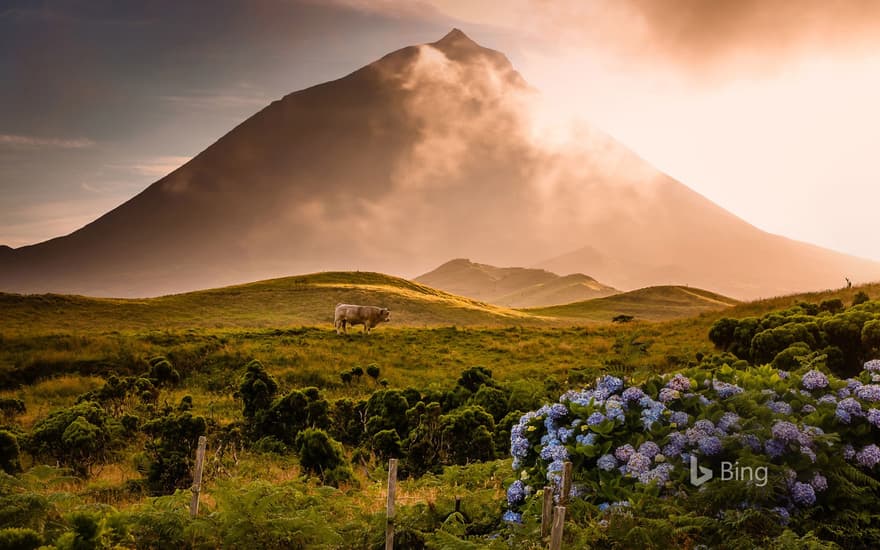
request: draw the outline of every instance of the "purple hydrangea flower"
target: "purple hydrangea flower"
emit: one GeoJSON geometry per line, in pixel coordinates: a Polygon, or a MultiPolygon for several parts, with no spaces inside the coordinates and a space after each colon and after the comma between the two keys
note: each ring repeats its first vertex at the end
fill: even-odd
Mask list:
{"type": "Polygon", "coordinates": [[[847,384],[846,388],[851,392],[855,392],[858,389],[863,385],[861,381],[851,378],[846,379],[847,384]]]}
{"type": "Polygon", "coordinates": [[[878,463],[880,463],[880,448],[875,444],[870,444],[870,445],[863,447],[855,456],[856,461],[863,467],[870,469],[874,467],[878,463]]]}
{"type": "Polygon", "coordinates": [[[837,397],[841,399],[848,397],[851,395],[851,391],[847,388],[840,388],[836,393],[837,397]]]}
{"type": "Polygon", "coordinates": [[[814,369],[804,374],[801,381],[804,388],[808,390],[814,390],[828,387],[828,377],[820,371],[814,369]]]}
{"type": "Polygon", "coordinates": [[[863,367],[865,371],[872,372],[880,372],[880,359],[873,359],[864,363],[863,367]]]}
{"type": "Polygon", "coordinates": [[[768,409],[777,414],[788,415],[792,415],[792,410],[791,406],[787,403],[783,401],[768,401],[766,405],[768,409]]]}
{"type": "Polygon", "coordinates": [[[770,430],[774,438],[783,441],[797,441],[800,434],[800,432],[795,424],[787,421],[777,421],[770,430]]]}
{"type": "Polygon", "coordinates": [[[607,418],[603,414],[598,412],[594,412],[588,417],[587,422],[588,425],[597,425],[603,422],[607,418]]]}
{"type": "Polygon", "coordinates": [[[646,441],[640,445],[638,449],[638,453],[642,454],[652,459],[658,454],[660,453],[660,447],[655,443],[651,441],[646,441]]]}
{"type": "Polygon", "coordinates": [[[628,462],[629,458],[636,452],[632,445],[628,444],[619,447],[615,450],[614,455],[619,461],[624,463],[628,462]]]}
{"type": "Polygon", "coordinates": [[[707,456],[712,456],[718,454],[721,450],[722,446],[719,438],[714,436],[711,436],[700,439],[698,445],[701,453],[707,456]]]}
{"type": "Polygon", "coordinates": [[[606,471],[610,471],[614,470],[617,466],[617,460],[613,455],[609,454],[605,454],[597,460],[597,467],[601,470],[606,471]]]}
{"type": "Polygon", "coordinates": [[[814,489],[810,484],[796,481],[791,489],[791,496],[793,501],[800,506],[805,507],[815,505],[816,497],[814,489]]]}
{"type": "Polygon", "coordinates": [[[764,449],[767,455],[771,458],[776,458],[782,455],[785,451],[785,447],[784,443],[775,439],[768,439],[764,444],[764,449]]]}
{"type": "Polygon", "coordinates": [[[776,371],[778,375],[781,379],[785,380],[789,378],[790,374],[788,371],[782,370],[780,369],[776,371]]]}
{"type": "Polygon", "coordinates": [[[875,402],[880,401],[880,385],[874,384],[864,385],[860,387],[856,390],[856,394],[858,398],[868,401],[875,402]]]}
{"type": "Polygon", "coordinates": [[[806,404],[802,407],[801,412],[805,414],[810,414],[816,411],[816,407],[810,404],[806,404]]]}
{"type": "Polygon", "coordinates": [[[860,416],[863,414],[861,404],[852,397],[848,397],[841,400],[838,404],[836,410],[836,416],[842,423],[849,424],[852,416],[860,416]]]}
{"type": "Polygon", "coordinates": [[[668,482],[670,478],[670,474],[673,469],[672,465],[668,463],[662,463],[647,471],[639,474],[638,478],[640,483],[648,484],[656,480],[658,484],[662,485],[668,482]]]}
{"type": "Polygon", "coordinates": [[[838,400],[836,396],[832,394],[825,394],[818,399],[818,403],[823,404],[836,404],[838,400]]]}
{"type": "Polygon", "coordinates": [[[844,459],[848,461],[853,459],[856,455],[854,448],[851,444],[846,444],[844,447],[842,452],[844,459]]]}
{"type": "Polygon", "coordinates": [[[712,421],[707,419],[700,419],[695,422],[693,427],[697,430],[702,432],[707,435],[715,433],[716,428],[712,421]]]}
{"type": "Polygon", "coordinates": [[[806,446],[801,446],[800,449],[801,454],[802,454],[806,456],[814,463],[816,462],[816,455],[814,451],[810,448],[806,446]]]}
{"type": "Polygon", "coordinates": [[[739,429],[738,424],[740,420],[740,416],[733,412],[725,412],[719,420],[717,424],[718,429],[722,431],[722,432],[726,432],[732,429],[739,429]]]}
{"type": "Polygon", "coordinates": [[[790,520],[790,513],[786,508],[782,507],[776,507],[770,510],[780,516],[779,522],[783,525],[787,525],[790,520]]]}
{"type": "Polygon", "coordinates": [[[868,410],[866,417],[869,422],[874,426],[880,428],[880,409],[872,408],[868,410]]]}
{"type": "Polygon", "coordinates": [[[644,392],[641,388],[633,386],[628,388],[624,390],[621,396],[624,402],[638,401],[645,396],[644,392]]]}
{"type": "Polygon", "coordinates": [[[668,388],[680,392],[685,392],[691,389],[691,383],[690,379],[680,374],[675,374],[666,384],[666,388],[668,388]]]}
{"type": "Polygon", "coordinates": [[[627,472],[635,476],[637,476],[647,471],[652,466],[652,460],[643,454],[637,452],[632,454],[627,462],[627,472]]]}
{"type": "Polygon", "coordinates": [[[507,501],[510,506],[515,506],[521,503],[525,500],[526,494],[525,486],[522,481],[516,479],[509,487],[507,491],[507,501]]]}
{"type": "Polygon", "coordinates": [[[762,448],[760,440],[758,437],[752,434],[742,434],[739,439],[744,446],[748,446],[755,452],[759,452],[762,448]]]}
{"type": "Polygon", "coordinates": [[[681,394],[679,391],[671,388],[662,388],[659,393],[658,398],[659,402],[667,403],[676,399],[680,398],[681,394]]]}
{"type": "Polygon", "coordinates": [[[816,492],[821,492],[827,489],[828,483],[826,477],[821,474],[816,472],[810,482],[810,484],[816,492]]]}

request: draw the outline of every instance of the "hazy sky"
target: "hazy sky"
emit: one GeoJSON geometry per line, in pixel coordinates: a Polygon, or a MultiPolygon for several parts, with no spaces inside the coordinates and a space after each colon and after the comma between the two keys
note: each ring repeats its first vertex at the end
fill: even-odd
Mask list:
{"type": "Polygon", "coordinates": [[[481,44],[503,51],[531,84],[542,91],[555,114],[585,117],[682,182],[762,229],[880,261],[876,215],[880,197],[880,46],[880,2],[872,0],[831,1],[815,0],[638,0],[470,2],[465,0],[379,1],[232,0],[124,2],[87,0],[0,2],[0,13],[0,244],[20,246],[68,233],[118,205],[201,150],[269,102],[295,90],[344,75],[399,47],[436,40],[456,25],[481,44]]]}

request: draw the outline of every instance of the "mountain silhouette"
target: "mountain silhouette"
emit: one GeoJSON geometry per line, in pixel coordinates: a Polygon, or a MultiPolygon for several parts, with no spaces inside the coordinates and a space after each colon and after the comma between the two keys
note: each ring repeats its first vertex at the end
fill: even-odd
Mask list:
{"type": "Polygon", "coordinates": [[[473,257],[497,265],[533,266],[559,273],[587,273],[606,284],[623,290],[657,284],[688,284],[744,298],[839,286],[845,275],[856,281],[880,279],[879,264],[764,233],[660,172],[596,128],[579,127],[564,144],[548,138],[537,115],[540,98],[500,52],[479,46],[457,28],[437,42],[400,49],[342,78],[289,94],[265,107],[188,162],[119,207],[69,235],[12,250],[0,248],[0,290],[16,292],[58,292],[121,297],[153,296],[292,274],[331,270],[378,271],[412,277],[455,257],[473,257]]]}

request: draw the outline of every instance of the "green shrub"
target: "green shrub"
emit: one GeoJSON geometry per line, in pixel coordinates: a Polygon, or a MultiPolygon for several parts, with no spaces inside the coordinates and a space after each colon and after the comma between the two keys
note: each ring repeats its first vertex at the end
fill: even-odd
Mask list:
{"type": "Polygon", "coordinates": [[[13,474],[17,473],[21,470],[20,459],[19,461],[20,450],[17,437],[12,433],[6,430],[0,430],[0,469],[8,474],[13,474]]]}
{"type": "Polygon", "coordinates": [[[351,478],[350,468],[346,461],[341,444],[330,437],[324,430],[313,428],[306,428],[297,435],[294,445],[299,456],[301,466],[305,472],[317,475],[326,483],[334,486],[351,478]]]}
{"type": "Polygon", "coordinates": [[[22,528],[7,528],[5,529],[0,529],[0,550],[34,550],[42,545],[42,540],[40,534],[32,529],[22,528]]]}

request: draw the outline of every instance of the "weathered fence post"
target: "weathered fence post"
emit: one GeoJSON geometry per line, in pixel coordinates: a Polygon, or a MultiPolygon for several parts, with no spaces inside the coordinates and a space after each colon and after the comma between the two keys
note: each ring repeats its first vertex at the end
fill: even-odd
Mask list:
{"type": "Polygon", "coordinates": [[[550,550],[560,550],[562,543],[563,529],[566,510],[566,507],[562,506],[556,506],[554,514],[551,539],[550,544],[550,550]]]}
{"type": "Polygon", "coordinates": [[[196,455],[196,462],[193,476],[192,497],[190,509],[190,513],[191,517],[196,517],[198,513],[204,459],[206,443],[206,436],[199,436],[198,445],[196,455]]]}
{"type": "Polygon", "coordinates": [[[393,550],[395,506],[395,498],[397,482],[397,466],[398,460],[394,458],[389,459],[388,481],[386,511],[386,535],[385,550],[393,550]]]}
{"type": "Polygon", "coordinates": [[[568,501],[570,491],[572,482],[572,463],[567,461],[563,464],[562,482],[559,503],[560,506],[566,506],[568,501]]]}
{"type": "Polygon", "coordinates": [[[553,499],[553,486],[545,486],[543,489],[543,502],[542,511],[541,534],[542,538],[549,535],[552,521],[553,499]]]}

